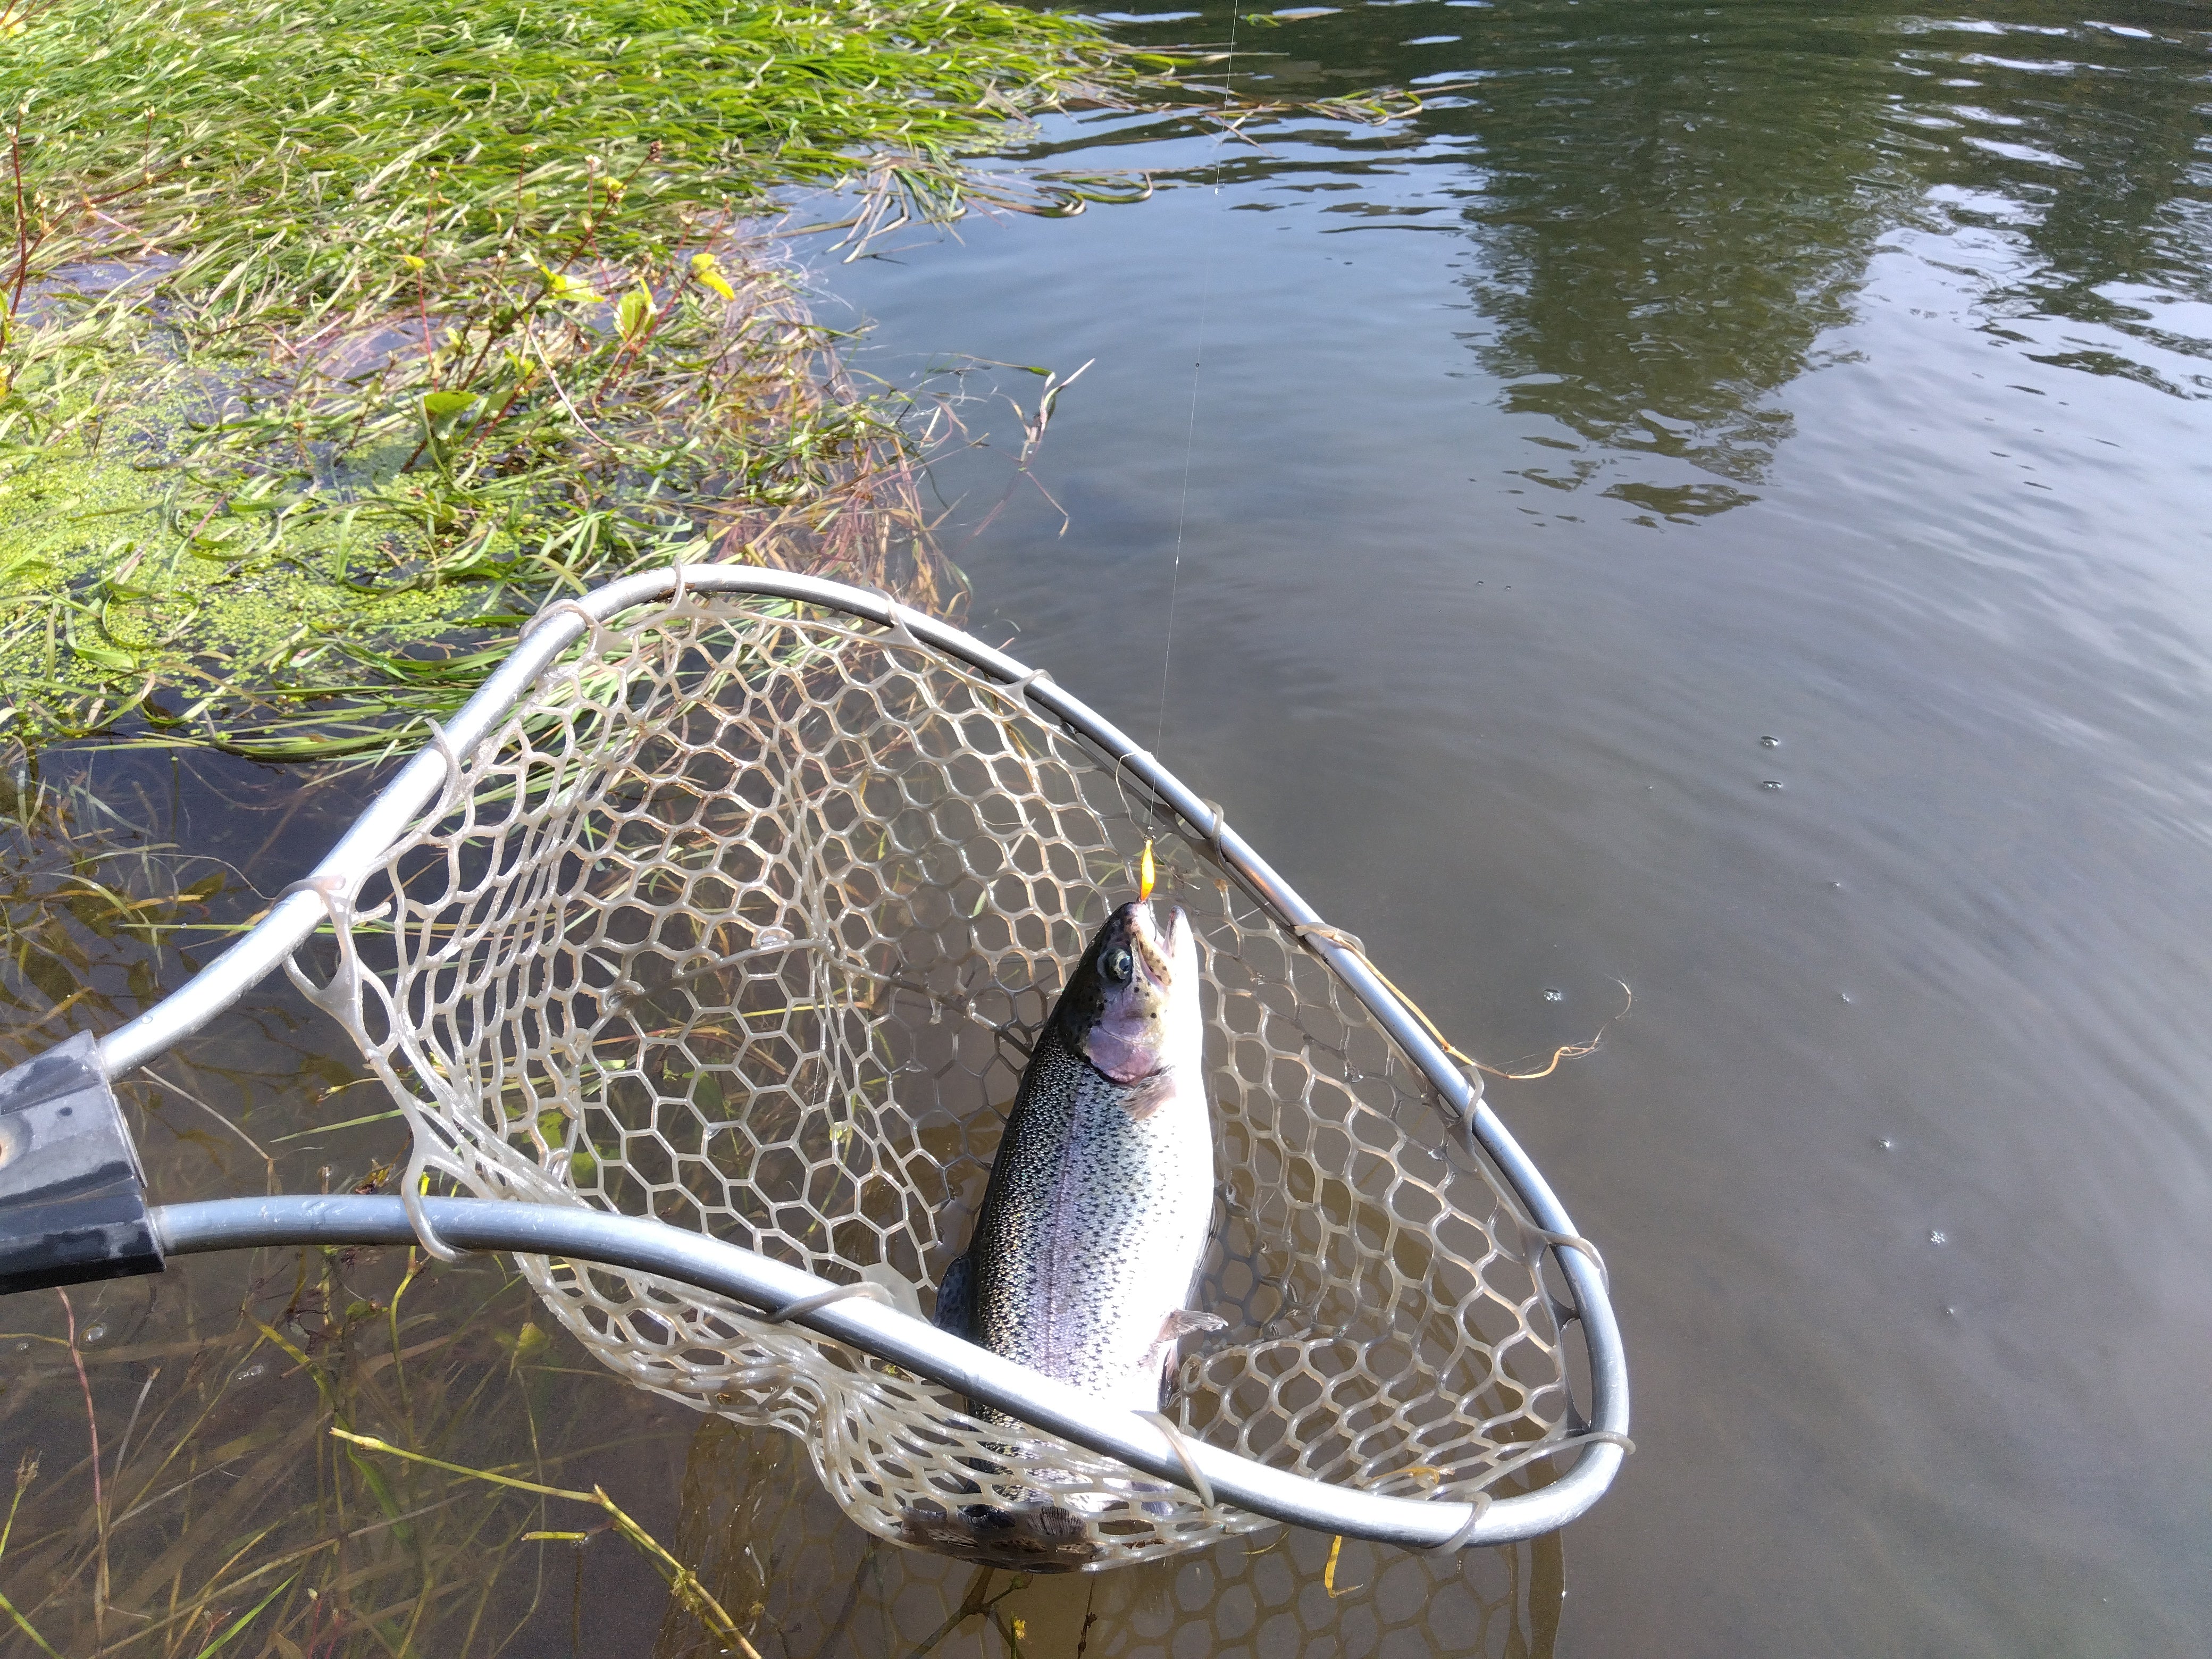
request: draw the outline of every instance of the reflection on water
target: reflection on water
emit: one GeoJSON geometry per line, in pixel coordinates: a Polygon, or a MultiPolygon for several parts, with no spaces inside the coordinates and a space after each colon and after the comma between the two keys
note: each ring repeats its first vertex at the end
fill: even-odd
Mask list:
{"type": "Polygon", "coordinates": [[[1479,15],[1467,47],[1486,70],[1464,107],[1439,113],[1437,126],[1468,143],[1480,178],[1459,191],[1458,216],[1481,250],[1465,281],[1483,322],[1469,339],[1511,410],[1552,416],[1585,443],[1522,476],[1564,489],[1597,481],[1607,494],[1655,512],[1712,513],[1747,500],[1791,426],[1778,391],[1807,368],[1823,332],[1845,319],[1874,239],[1907,196],[1904,172],[1880,143],[1883,76],[1877,43],[1833,21],[1776,6],[1731,8],[1727,50],[1715,51],[1715,18],[1704,9],[1560,5],[1479,15]]]}
{"type": "MultiPolygon", "coordinates": [[[[2004,19],[1925,17],[1865,3],[1816,9],[1780,0],[1687,6],[1635,0],[1539,0],[1514,5],[1397,0],[1298,20],[1282,31],[1243,32],[1233,82],[1258,93],[1328,95],[1379,80],[1437,92],[1419,117],[1381,132],[1289,120],[1257,131],[1262,150],[1203,160],[1142,156],[1187,184],[1226,180],[1243,210],[1282,210],[1300,197],[1338,233],[1441,231],[1472,243],[1462,277],[1478,319],[1464,336],[1504,408],[1556,421],[1547,455],[1520,476],[1554,490],[1600,492],[1652,513],[1704,516],[1750,501],[1793,427],[1787,386],[1831,358],[1881,246],[1913,246],[1957,270],[1992,336],[2038,345],[2033,361],[2135,378],[2182,398],[2212,394],[2212,171],[2203,155],[2202,53],[2212,33],[2183,6],[2140,6],[2140,21],[2083,21],[2057,4],[2007,4],[2004,19]]],[[[1122,154],[1182,125],[1104,119],[1036,147],[1039,156],[1094,149],[1122,154]]],[[[1212,4],[1200,20],[1133,31],[1149,43],[1229,34],[1228,9],[1212,4]]]]}

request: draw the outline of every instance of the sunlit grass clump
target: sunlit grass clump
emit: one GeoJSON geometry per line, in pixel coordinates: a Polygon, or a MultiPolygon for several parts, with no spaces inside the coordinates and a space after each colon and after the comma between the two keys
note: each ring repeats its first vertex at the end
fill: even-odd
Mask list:
{"type": "MultiPolygon", "coordinates": [[[[383,746],[414,713],[450,707],[482,673],[471,650],[552,592],[677,556],[760,558],[931,592],[937,575],[914,533],[912,442],[896,404],[848,387],[787,276],[749,253],[738,233],[787,187],[862,184],[872,216],[956,216],[977,185],[965,160],[1004,139],[1006,123],[1076,94],[1134,86],[1138,71],[1087,23],[985,0],[426,6],[411,0],[307,0],[246,9],[203,0],[12,0],[0,100],[11,121],[0,187],[15,234],[0,246],[8,319],[0,377],[0,735],[37,742],[130,723],[280,758],[383,746]]],[[[1081,191],[1073,183],[1008,204],[1047,208],[1081,191]]]]}

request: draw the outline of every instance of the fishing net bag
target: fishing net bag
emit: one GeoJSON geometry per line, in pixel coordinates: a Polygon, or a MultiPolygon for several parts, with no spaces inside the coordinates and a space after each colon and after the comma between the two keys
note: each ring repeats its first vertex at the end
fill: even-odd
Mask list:
{"type": "MultiPolygon", "coordinates": [[[[1322,923],[1209,807],[1049,679],[878,595],[769,572],[714,567],[636,580],[544,614],[507,671],[436,744],[438,797],[349,872],[316,878],[337,940],[294,978],[346,1024],[415,1134],[405,1189],[599,1208],[702,1232],[928,1316],[945,1268],[965,1244],[1031,1042],[1092,932],[1135,888],[1149,840],[1163,899],[1184,907],[1200,939],[1218,1191],[1197,1305],[1226,1326],[1185,1342],[1164,1413],[1180,1435],[1340,1490],[1462,1503],[1553,1482],[1591,1426],[1575,1374],[1612,1367],[1568,1330],[1601,1293],[1571,1232],[1471,1086],[1368,968],[1354,939],[1322,923]]],[[[552,1315],[608,1368],[690,1407],[797,1436],[843,1512],[878,1537],[1009,1566],[1097,1569],[1188,1550],[1267,1521],[1055,1437],[975,1419],[961,1396],[860,1350],[683,1285],[604,1267],[524,1256],[521,1266],[552,1315]]]]}

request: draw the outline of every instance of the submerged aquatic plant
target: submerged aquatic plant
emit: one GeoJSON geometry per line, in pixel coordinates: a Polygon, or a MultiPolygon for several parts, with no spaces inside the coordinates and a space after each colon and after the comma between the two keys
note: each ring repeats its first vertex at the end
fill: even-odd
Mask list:
{"type": "Polygon", "coordinates": [[[192,961],[179,951],[210,935],[210,905],[234,884],[234,875],[216,860],[191,857],[156,840],[138,826],[152,817],[144,808],[130,818],[81,782],[52,786],[24,767],[0,769],[0,1066],[12,1066],[79,1029],[114,1024],[157,999],[164,966],[192,961]]]}
{"type": "MultiPolygon", "coordinates": [[[[179,1283],[157,1279],[15,1298],[2,1340],[17,1352],[0,1406],[0,1432],[40,1447],[19,1462],[0,1568],[0,1650],[199,1658],[222,1652],[283,1656],[500,1653],[528,1632],[534,1646],[583,1630],[582,1547],[603,1532],[629,1544],[648,1571],[679,1576],[650,1529],[592,1488],[656,1441],[675,1442],[689,1419],[640,1410],[614,1377],[570,1382],[524,1281],[489,1260],[437,1270],[416,1251],[277,1251],[179,1283]],[[571,1497],[604,1510],[579,1517],[571,1497]]],[[[713,1598],[679,1577],[677,1599],[726,1647],[744,1639],[713,1598]]],[[[366,1170],[364,1188],[390,1173],[366,1170]]]]}
{"type": "Polygon", "coordinates": [[[1087,22],[986,0],[812,0],[806,5],[611,0],[551,6],[513,0],[457,14],[411,0],[289,0],[240,9],[206,0],[18,0],[0,85],[13,234],[0,354],[0,729],[36,742],[140,721],[158,733],[289,760],[384,748],[412,718],[452,708],[489,668],[480,647],[551,592],[674,558],[735,557],[839,572],[942,604],[948,574],[923,544],[912,464],[933,434],[916,406],[854,387],[791,279],[742,234],[786,186],[861,185],[860,228],[955,216],[979,198],[1026,210],[1066,210],[1105,186],[1079,179],[986,185],[965,158],[1002,140],[1007,123],[1076,93],[1137,87],[1141,70],[1087,22]]]}

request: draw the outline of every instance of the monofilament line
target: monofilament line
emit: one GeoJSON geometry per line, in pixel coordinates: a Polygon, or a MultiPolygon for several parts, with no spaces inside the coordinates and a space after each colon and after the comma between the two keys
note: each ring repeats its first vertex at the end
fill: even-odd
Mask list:
{"type": "MultiPolygon", "coordinates": [[[[1163,651],[1163,666],[1154,754],[1163,751],[1172,658],[1172,640],[1179,590],[1180,568],[1184,544],[1211,288],[1211,273],[1220,206],[1223,150],[1230,137],[1226,129],[1217,137],[1212,184],[1214,200],[1213,220],[1204,240],[1201,258],[1201,287],[1187,426],[1186,448],[1171,566],[1170,592],[1163,651]]],[[[1232,83],[1241,0],[1232,0],[1231,22],[1223,79],[1225,89],[1232,83]]]]}

